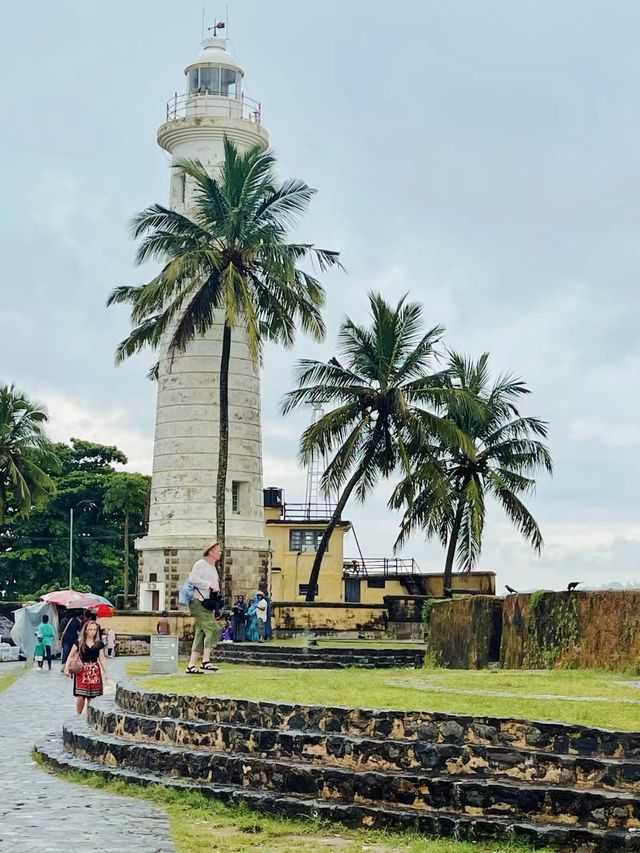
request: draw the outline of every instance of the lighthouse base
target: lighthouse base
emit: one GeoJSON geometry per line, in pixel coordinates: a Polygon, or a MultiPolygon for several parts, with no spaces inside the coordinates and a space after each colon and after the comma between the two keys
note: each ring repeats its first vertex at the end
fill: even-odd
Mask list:
{"type": "MultiPolygon", "coordinates": [[[[151,592],[158,590],[157,609],[177,610],[179,589],[187,577],[194,563],[203,556],[203,551],[215,541],[214,535],[208,537],[148,536],[135,542],[135,547],[138,552],[138,573],[139,607],[143,605],[142,596],[147,600],[151,592]]],[[[236,595],[252,597],[257,590],[268,591],[269,540],[239,537],[228,537],[225,546],[225,570],[222,579],[222,591],[227,605],[231,605],[236,595]]]]}

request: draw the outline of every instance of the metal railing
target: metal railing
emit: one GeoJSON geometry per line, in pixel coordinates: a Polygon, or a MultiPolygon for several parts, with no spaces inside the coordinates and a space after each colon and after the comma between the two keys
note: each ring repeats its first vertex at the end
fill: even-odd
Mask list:
{"type": "Polygon", "coordinates": [[[423,574],[414,558],[385,558],[347,558],[343,560],[343,576],[348,577],[398,577],[419,576],[423,574]]]}
{"type": "Polygon", "coordinates": [[[335,504],[321,503],[285,503],[283,506],[283,512],[282,517],[284,520],[297,521],[329,521],[335,509],[335,504]]]}
{"type": "Polygon", "coordinates": [[[196,93],[180,94],[176,93],[166,104],[166,121],[171,121],[187,117],[202,116],[232,117],[250,121],[259,126],[261,125],[261,104],[243,95],[238,99],[207,93],[196,93]]]}

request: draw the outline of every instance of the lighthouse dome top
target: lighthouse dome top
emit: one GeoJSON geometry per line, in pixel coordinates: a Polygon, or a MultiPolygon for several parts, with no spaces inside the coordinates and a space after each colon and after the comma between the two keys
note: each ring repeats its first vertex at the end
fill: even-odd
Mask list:
{"type": "Polygon", "coordinates": [[[228,49],[228,43],[226,39],[215,37],[211,37],[203,40],[200,46],[200,50],[195,58],[185,69],[186,76],[192,68],[200,66],[219,66],[236,70],[242,76],[244,73],[243,69],[228,49]]]}

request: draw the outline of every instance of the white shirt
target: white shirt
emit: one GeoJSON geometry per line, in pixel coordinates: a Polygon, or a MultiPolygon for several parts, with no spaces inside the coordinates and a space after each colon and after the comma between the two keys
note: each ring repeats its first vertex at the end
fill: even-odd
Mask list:
{"type": "Polygon", "coordinates": [[[267,601],[263,598],[257,601],[256,606],[256,614],[257,618],[261,620],[266,622],[267,618],[267,601]]]}
{"type": "Polygon", "coordinates": [[[216,568],[205,559],[201,558],[194,564],[190,573],[188,579],[198,590],[202,599],[208,598],[210,590],[218,592],[220,588],[219,576],[216,568]]]}

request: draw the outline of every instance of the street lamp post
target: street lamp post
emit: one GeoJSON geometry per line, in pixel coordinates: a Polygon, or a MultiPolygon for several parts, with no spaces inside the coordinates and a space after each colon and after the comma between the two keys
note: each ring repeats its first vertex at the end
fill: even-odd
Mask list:
{"type": "Polygon", "coordinates": [[[88,504],[95,507],[95,503],[89,500],[82,500],[75,507],[71,507],[69,513],[69,587],[70,591],[72,589],[73,569],[73,537],[74,515],[74,510],[81,506],[83,504],[88,504]]]}

